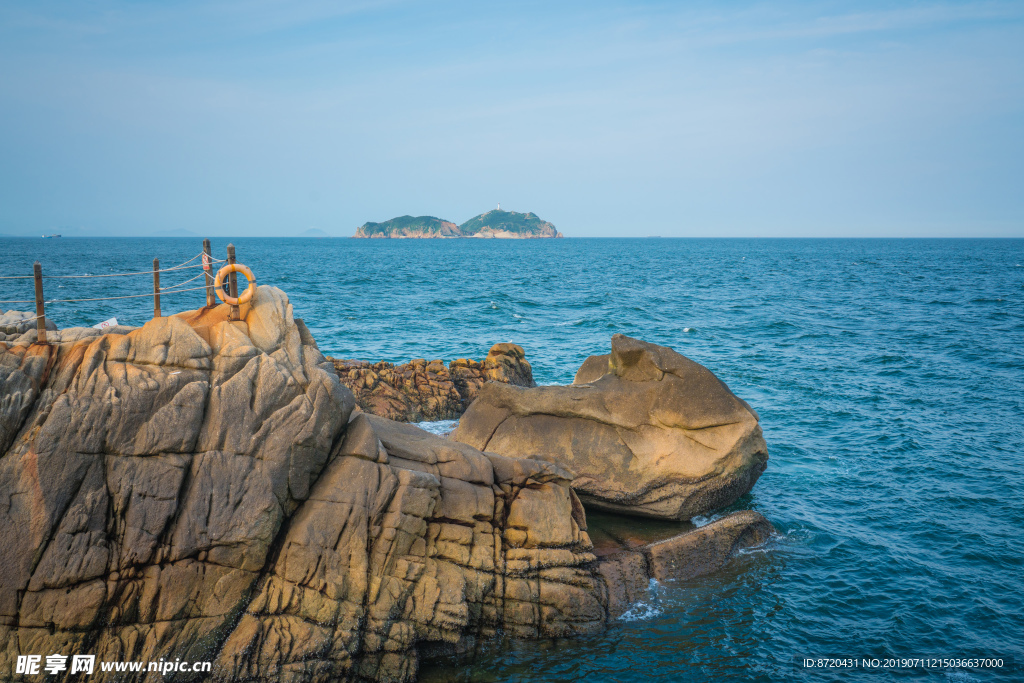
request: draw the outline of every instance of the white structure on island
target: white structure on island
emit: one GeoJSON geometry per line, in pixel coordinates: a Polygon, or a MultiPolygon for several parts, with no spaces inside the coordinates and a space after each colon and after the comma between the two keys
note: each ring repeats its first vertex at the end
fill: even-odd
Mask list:
{"type": "Polygon", "coordinates": [[[497,210],[500,211],[500,202],[498,202],[497,206],[497,210]]]}

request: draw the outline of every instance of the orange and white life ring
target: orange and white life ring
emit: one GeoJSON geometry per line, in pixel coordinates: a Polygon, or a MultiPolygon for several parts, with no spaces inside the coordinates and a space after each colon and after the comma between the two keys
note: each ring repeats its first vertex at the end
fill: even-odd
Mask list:
{"type": "Polygon", "coordinates": [[[232,305],[238,305],[246,303],[250,301],[255,293],[256,283],[253,273],[248,267],[242,264],[236,263],[226,265],[220,269],[215,277],[214,290],[217,296],[225,303],[232,305]],[[224,277],[233,272],[241,273],[248,279],[248,285],[246,290],[237,297],[233,297],[224,293],[223,288],[224,277]]]}

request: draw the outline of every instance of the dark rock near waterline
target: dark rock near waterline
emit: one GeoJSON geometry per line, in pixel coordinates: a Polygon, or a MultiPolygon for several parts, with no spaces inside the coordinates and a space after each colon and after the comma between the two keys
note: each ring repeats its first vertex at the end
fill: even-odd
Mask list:
{"type": "Polygon", "coordinates": [[[597,566],[608,590],[607,607],[610,619],[625,613],[629,607],[647,596],[651,579],[659,581],[682,581],[709,574],[720,569],[739,552],[763,544],[776,532],[770,522],[756,511],[738,511],[693,530],[637,548],[625,548],[621,551],[603,557],[597,566]]]}
{"type": "Polygon", "coordinates": [[[480,449],[512,457],[544,456],[577,473],[572,485],[583,501],[595,507],[623,513],[682,520],[726,506],[750,490],[766,467],[768,456],[756,413],[705,368],[670,349],[620,335],[612,337],[612,354],[589,358],[581,367],[574,385],[540,387],[527,389],[494,383],[485,385],[451,437],[480,449]]]}
{"type": "Polygon", "coordinates": [[[329,358],[343,384],[351,390],[360,409],[372,414],[403,422],[435,421],[457,419],[477,395],[482,385],[488,381],[494,381],[528,387],[535,386],[532,375],[532,369],[521,346],[509,343],[495,344],[484,360],[456,359],[445,368],[444,361],[417,359],[398,365],[386,362],[371,363],[364,361],[329,358]]]}

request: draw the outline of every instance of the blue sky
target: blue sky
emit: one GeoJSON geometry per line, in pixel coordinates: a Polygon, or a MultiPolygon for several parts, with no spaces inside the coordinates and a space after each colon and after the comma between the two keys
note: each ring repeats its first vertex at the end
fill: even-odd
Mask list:
{"type": "Polygon", "coordinates": [[[1024,2],[914,3],[373,2],[4,2],[0,13],[0,233],[141,234],[184,228],[203,235],[294,235],[311,228],[348,236],[359,224],[405,214],[437,216],[460,223],[495,206],[536,213],[570,236],[1024,236],[1024,2]]]}

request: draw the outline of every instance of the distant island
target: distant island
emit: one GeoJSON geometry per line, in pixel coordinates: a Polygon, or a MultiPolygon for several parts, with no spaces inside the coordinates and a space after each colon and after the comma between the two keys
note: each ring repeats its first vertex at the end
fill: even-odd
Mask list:
{"type": "Polygon", "coordinates": [[[544,221],[532,212],[520,213],[496,209],[477,216],[458,226],[452,222],[430,216],[403,216],[381,223],[368,222],[357,229],[354,238],[496,238],[510,239],[563,238],[550,222],[544,221]]]}
{"type": "Polygon", "coordinates": [[[463,236],[456,224],[431,216],[414,217],[406,215],[380,223],[369,222],[359,227],[353,237],[358,238],[454,238],[463,236]]]}

